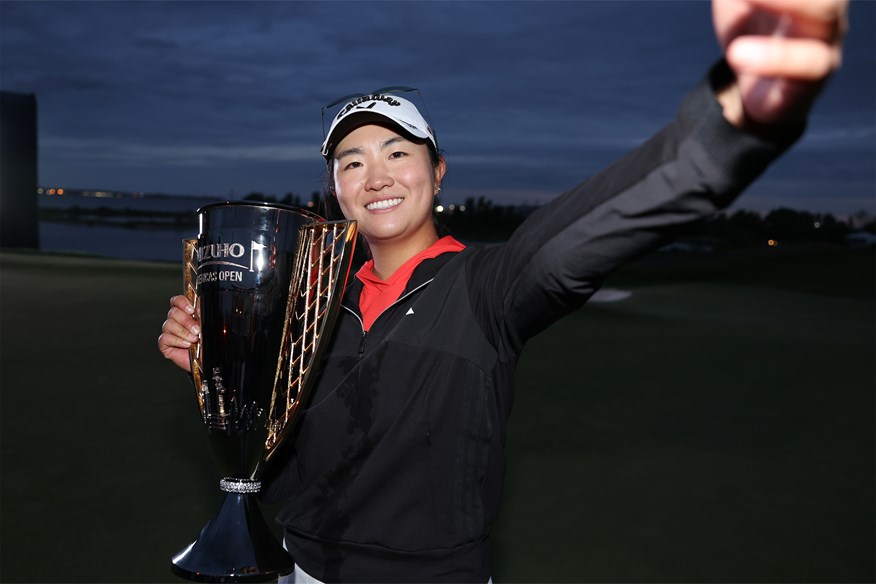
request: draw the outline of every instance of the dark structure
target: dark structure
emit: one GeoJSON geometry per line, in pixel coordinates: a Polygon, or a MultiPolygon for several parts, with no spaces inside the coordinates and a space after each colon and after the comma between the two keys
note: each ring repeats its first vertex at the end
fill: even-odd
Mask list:
{"type": "Polygon", "coordinates": [[[34,95],[0,92],[0,247],[39,248],[37,181],[37,142],[36,99],[34,95]]]}

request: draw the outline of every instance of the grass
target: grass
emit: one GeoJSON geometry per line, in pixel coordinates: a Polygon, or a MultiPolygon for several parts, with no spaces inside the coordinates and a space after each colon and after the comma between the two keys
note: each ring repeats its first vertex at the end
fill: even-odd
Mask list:
{"type": "MultiPolygon", "coordinates": [[[[632,289],[633,297],[620,303],[588,305],[532,340],[520,364],[515,409],[510,424],[506,493],[494,533],[496,581],[663,582],[874,581],[874,389],[876,385],[876,313],[873,250],[820,249],[775,255],[732,254],[680,261],[661,256],[632,266],[610,278],[608,285],[632,289]]],[[[0,560],[0,580],[7,582],[175,582],[168,568],[170,557],[189,542],[217,507],[216,473],[187,378],[159,356],[154,345],[169,297],[180,289],[181,269],[174,265],[6,252],[0,255],[0,560]]]]}

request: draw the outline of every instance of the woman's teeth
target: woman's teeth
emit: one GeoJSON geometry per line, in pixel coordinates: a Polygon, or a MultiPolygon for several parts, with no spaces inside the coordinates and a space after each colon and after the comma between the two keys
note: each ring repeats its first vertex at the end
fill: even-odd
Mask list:
{"type": "Polygon", "coordinates": [[[377,201],[366,205],[366,209],[371,210],[375,210],[386,209],[398,205],[402,202],[403,198],[396,198],[390,199],[377,201]]]}

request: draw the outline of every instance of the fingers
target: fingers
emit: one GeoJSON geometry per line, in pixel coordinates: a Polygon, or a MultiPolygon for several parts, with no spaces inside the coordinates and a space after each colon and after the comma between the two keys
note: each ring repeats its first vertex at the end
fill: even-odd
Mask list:
{"type": "Polygon", "coordinates": [[[171,297],[170,302],[171,306],[178,308],[183,311],[194,316],[195,310],[193,306],[186,296],[182,295],[178,295],[171,297]]]}
{"type": "Polygon", "coordinates": [[[185,371],[191,372],[191,366],[189,352],[189,348],[179,347],[174,347],[173,344],[181,342],[170,335],[162,334],[159,338],[159,347],[163,356],[185,371]]]}
{"type": "Polygon", "coordinates": [[[840,65],[842,54],[842,41],[847,25],[847,0],[713,0],[713,18],[718,39],[725,52],[726,60],[736,76],[735,86],[722,89],[718,96],[728,120],[738,127],[750,128],[777,125],[799,124],[805,118],[828,78],[840,65]]]}
{"type": "Polygon", "coordinates": [[[748,31],[743,30],[731,40],[726,48],[727,61],[738,73],[770,78],[782,78],[799,81],[818,81],[826,78],[841,65],[841,43],[847,24],[847,1],[842,0],[749,0],[753,12],[748,15],[748,31]]]}
{"type": "Polygon", "coordinates": [[[848,0],[749,0],[750,4],[756,7],[778,13],[786,13],[809,20],[826,22],[837,21],[845,21],[844,16],[847,10],[848,0]]]}
{"type": "Polygon", "coordinates": [[[747,35],[778,38],[819,40],[831,46],[839,47],[847,28],[847,0],[713,0],[713,18],[718,38],[722,47],[726,48],[734,39],[747,35]]]}
{"type": "Polygon", "coordinates": [[[192,316],[175,307],[168,312],[168,317],[162,326],[162,332],[177,337],[181,340],[189,343],[189,345],[173,345],[176,346],[187,346],[198,341],[201,329],[199,325],[192,316]]]}
{"type": "Polygon", "coordinates": [[[814,81],[826,78],[832,72],[839,67],[841,56],[839,49],[817,40],[801,39],[789,39],[753,36],[742,36],[731,42],[727,49],[726,58],[731,67],[737,72],[761,77],[784,78],[806,81],[814,81]]]}
{"type": "Polygon", "coordinates": [[[171,333],[163,332],[158,339],[158,344],[160,352],[167,358],[171,358],[171,355],[181,349],[187,350],[193,343],[171,333]]]}
{"type": "Polygon", "coordinates": [[[744,74],[740,74],[738,80],[739,92],[742,97],[744,112],[746,121],[761,124],[769,124],[777,121],[776,112],[781,112],[781,117],[777,120],[785,123],[799,123],[804,120],[817,94],[818,82],[796,81],[785,79],[773,79],[744,74]]]}
{"type": "Polygon", "coordinates": [[[195,309],[184,296],[176,296],[171,299],[171,307],[162,326],[162,332],[158,339],[158,346],[161,353],[167,358],[176,362],[181,349],[187,349],[199,341],[200,327],[194,316],[195,309]]]}

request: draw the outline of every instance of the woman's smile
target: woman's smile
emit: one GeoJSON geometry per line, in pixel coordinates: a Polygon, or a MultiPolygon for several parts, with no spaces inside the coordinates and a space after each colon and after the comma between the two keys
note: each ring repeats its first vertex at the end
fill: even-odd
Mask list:
{"type": "Polygon", "coordinates": [[[388,199],[383,199],[375,201],[366,205],[366,209],[370,211],[379,211],[391,209],[396,207],[401,204],[404,199],[402,198],[392,198],[388,199]]]}

